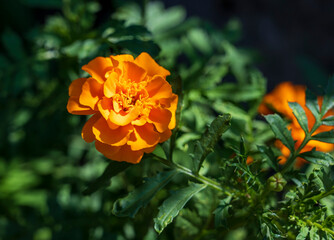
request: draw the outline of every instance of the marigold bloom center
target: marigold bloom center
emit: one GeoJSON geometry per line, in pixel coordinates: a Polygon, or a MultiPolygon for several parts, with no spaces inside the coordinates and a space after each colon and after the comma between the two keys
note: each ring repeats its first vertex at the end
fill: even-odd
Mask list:
{"type": "Polygon", "coordinates": [[[166,141],[171,136],[171,131],[175,126],[175,113],[178,99],[177,95],[173,94],[170,84],[166,80],[166,76],[170,74],[167,70],[160,66],[146,53],[142,53],[135,59],[130,55],[122,55],[106,57],[97,57],[82,68],[92,76],[88,78],[81,78],[73,81],[69,89],[70,98],[68,102],[67,108],[70,113],[85,115],[95,114],[87,122],[82,131],[82,136],[86,142],[91,142],[95,141],[96,148],[108,158],[118,161],[125,161],[133,163],[138,163],[143,156],[144,152],[148,153],[153,151],[156,145],[160,142],[166,141]]]}

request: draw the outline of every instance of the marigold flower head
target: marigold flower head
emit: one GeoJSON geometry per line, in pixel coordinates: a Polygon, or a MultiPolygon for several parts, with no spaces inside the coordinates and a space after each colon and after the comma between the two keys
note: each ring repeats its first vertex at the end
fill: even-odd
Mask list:
{"type": "MultiPolygon", "coordinates": [[[[296,150],[300,146],[305,137],[305,134],[303,130],[300,126],[297,120],[287,102],[296,102],[300,104],[303,108],[306,114],[308,121],[308,126],[310,131],[315,123],[315,119],[313,115],[310,110],[306,106],[305,95],[306,87],[301,85],[294,85],[289,82],[283,82],[276,87],[272,92],[266,95],[263,99],[261,104],[258,109],[259,113],[264,114],[268,114],[276,112],[284,116],[291,121],[287,128],[291,130],[292,137],[296,141],[295,146],[296,150]]],[[[300,153],[310,151],[315,147],[317,151],[330,152],[334,150],[334,144],[321,142],[313,140],[310,140],[306,145],[301,151],[300,153]]],[[[283,155],[280,162],[281,164],[285,163],[290,154],[290,150],[285,146],[278,140],[277,140],[275,144],[281,151],[283,155]]],[[[329,131],[334,128],[333,126],[329,126],[321,125],[315,132],[315,134],[322,132],[329,131]]],[[[306,162],[304,159],[298,158],[296,164],[297,168],[301,166],[306,162]]],[[[325,117],[334,115],[334,111],[331,110],[326,113],[325,117]]],[[[322,97],[318,97],[318,102],[321,108],[322,101],[322,97]]]]}
{"type": "Polygon", "coordinates": [[[80,115],[93,115],[86,123],[82,130],[82,138],[87,142],[95,142],[96,149],[108,158],[117,161],[123,161],[133,163],[139,163],[144,153],[149,153],[153,151],[157,144],[167,140],[171,135],[171,131],[175,126],[175,114],[178,100],[178,96],[172,93],[171,85],[166,81],[166,77],[170,72],[157,64],[148,53],[142,53],[135,59],[130,55],[121,55],[106,57],[97,57],[81,68],[92,77],[75,79],[69,87],[69,98],[67,108],[69,113],[80,115]]]}

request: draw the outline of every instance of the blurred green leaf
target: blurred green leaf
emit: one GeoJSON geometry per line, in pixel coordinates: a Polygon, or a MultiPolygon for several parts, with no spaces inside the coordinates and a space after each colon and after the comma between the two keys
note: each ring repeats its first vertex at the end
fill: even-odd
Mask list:
{"type": "Polygon", "coordinates": [[[305,226],[303,227],[302,227],[299,234],[297,235],[296,240],[302,240],[306,239],[307,235],[308,235],[309,229],[309,228],[305,226]]]}
{"type": "Polygon", "coordinates": [[[316,120],[317,119],[319,118],[320,111],[318,103],[317,96],[312,93],[312,92],[307,89],[306,90],[306,105],[308,108],[312,113],[316,120]]]}
{"type": "Polygon", "coordinates": [[[333,77],[328,80],[327,85],[325,88],[325,95],[323,99],[323,101],[321,107],[321,116],[324,116],[328,111],[334,107],[334,77],[333,77]]]}
{"type": "Polygon", "coordinates": [[[26,56],[23,45],[23,43],[19,35],[12,30],[8,28],[2,33],[1,38],[2,42],[7,53],[12,59],[16,61],[20,61],[24,59],[26,56]]]}
{"type": "Polygon", "coordinates": [[[312,226],[311,230],[309,231],[310,239],[315,240],[320,240],[320,238],[318,234],[317,233],[318,229],[316,227],[312,226]]]}
{"type": "Polygon", "coordinates": [[[226,59],[230,65],[232,71],[234,75],[237,79],[239,83],[243,84],[246,83],[247,74],[246,71],[246,66],[249,64],[250,60],[248,56],[242,52],[226,41],[225,40],[222,44],[223,47],[226,52],[226,59]]]}
{"type": "Polygon", "coordinates": [[[192,183],[186,188],[185,188],[178,190],[172,194],[169,198],[167,198],[159,208],[159,212],[157,217],[154,220],[155,224],[154,226],[155,230],[159,233],[161,233],[168,224],[172,222],[174,218],[178,215],[179,212],[190,199],[198,192],[202,190],[207,186],[203,184],[198,184],[192,183]]]}
{"type": "Polygon", "coordinates": [[[147,52],[148,53],[154,58],[158,55],[160,51],[160,47],[151,40],[145,41],[134,38],[135,39],[128,40],[124,40],[117,42],[117,46],[118,45],[126,49],[127,49],[133,53],[138,55],[143,52],[147,52]]]}
{"type": "Polygon", "coordinates": [[[264,146],[257,146],[259,151],[264,154],[270,167],[272,167],[277,173],[279,170],[279,166],[277,158],[274,153],[272,149],[270,147],[264,146]]]}
{"type": "Polygon", "coordinates": [[[313,151],[304,152],[300,154],[299,153],[299,157],[303,158],[308,161],[313,163],[325,166],[329,166],[334,165],[334,157],[328,153],[321,152],[314,149],[311,150],[313,151]]]}
{"type": "Polygon", "coordinates": [[[146,206],[151,199],[155,196],[157,192],[167,184],[177,173],[176,171],[170,171],[168,172],[162,172],[154,177],[148,178],[145,182],[141,187],[137,188],[132,192],[130,193],[124,198],[119,199],[114,203],[112,212],[117,216],[122,217],[129,216],[134,217],[140,208],[146,206]]]}
{"type": "Polygon", "coordinates": [[[322,119],[322,124],[328,126],[334,126],[334,116],[329,116],[329,117],[322,119]]]}
{"type": "Polygon", "coordinates": [[[305,134],[307,134],[309,132],[308,127],[308,120],[305,112],[303,108],[296,102],[288,102],[289,106],[293,111],[293,113],[302,129],[304,130],[305,134]]]}
{"type": "Polygon", "coordinates": [[[332,131],[322,132],[312,136],[312,140],[315,140],[328,143],[334,143],[334,130],[330,130],[332,131]]]}
{"type": "Polygon", "coordinates": [[[183,208],[178,215],[175,221],[176,231],[177,231],[176,235],[180,237],[180,238],[188,236],[192,236],[198,233],[200,228],[202,225],[202,221],[201,219],[196,212],[186,208],[183,208]],[[176,230],[180,229],[180,231],[176,230]]]}
{"type": "Polygon", "coordinates": [[[124,162],[119,162],[113,161],[108,164],[108,165],[100,177],[98,177],[95,181],[91,182],[88,186],[83,192],[84,195],[89,195],[95,192],[101,188],[108,186],[110,183],[111,178],[122,172],[131,166],[132,166],[132,164],[124,162]]]}
{"type": "Polygon", "coordinates": [[[215,216],[214,220],[216,228],[217,227],[226,225],[227,221],[227,217],[229,216],[228,210],[233,206],[230,203],[232,199],[232,196],[228,196],[222,200],[220,200],[219,204],[215,211],[213,212],[215,216]]]}
{"type": "Polygon", "coordinates": [[[295,151],[294,146],[294,141],[291,134],[291,130],[290,132],[286,127],[286,124],[282,118],[279,115],[275,114],[268,114],[270,115],[265,115],[264,117],[269,124],[276,137],[277,138],[282,141],[283,144],[288,147],[291,152],[293,152],[295,151]]]}
{"type": "Polygon", "coordinates": [[[198,50],[204,54],[209,54],[213,51],[212,50],[210,42],[210,39],[207,33],[202,29],[198,28],[194,28],[189,31],[187,35],[190,41],[198,50]]]}
{"type": "Polygon", "coordinates": [[[210,89],[206,91],[206,95],[211,99],[224,99],[229,100],[235,102],[242,102],[247,101],[256,100],[262,97],[263,95],[263,89],[256,86],[248,85],[241,85],[233,83],[226,83],[218,86],[212,89],[210,89]]]}

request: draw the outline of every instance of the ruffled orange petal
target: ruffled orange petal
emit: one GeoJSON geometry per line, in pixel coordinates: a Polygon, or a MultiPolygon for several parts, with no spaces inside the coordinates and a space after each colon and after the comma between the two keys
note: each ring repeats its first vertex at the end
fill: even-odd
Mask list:
{"type": "Polygon", "coordinates": [[[127,125],[137,118],[139,116],[141,109],[140,107],[132,107],[128,112],[124,112],[123,110],[118,113],[114,112],[115,111],[110,111],[109,118],[110,121],[115,124],[120,126],[124,126],[127,125]]]}
{"type": "Polygon", "coordinates": [[[121,148],[120,146],[111,146],[98,141],[95,141],[95,146],[98,151],[102,153],[105,157],[109,159],[115,160],[117,160],[113,158],[114,155],[118,153],[121,148]]]}
{"type": "Polygon", "coordinates": [[[110,58],[101,57],[97,57],[91,61],[86,65],[85,65],[81,68],[88,73],[99,82],[102,83],[104,83],[105,79],[105,75],[108,70],[113,66],[110,58]]]}
{"type": "Polygon", "coordinates": [[[172,114],[169,110],[161,108],[152,108],[148,117],[148,122],[153,123],[158,131],[159,132],[161,133],[167,130],[168,128],[168,126],[171,120],[172,114]]]}
{"type": "Polygon", "coordinates": [[[111,73],[104,84],[104,95],[109,98],[113,97],[115,95],[116,91],[116,83],[118,80],[118,74],[116,72],[112,72],[114,73],[111,73]]]}
{"type": "Polygon", "coordinates": [[[87,80],[87,78],[80,78],[73,81],[72,82],[69,87],[69,95],[70,97],[67,104],[67,108],[68,112],[72,114],[83,115],[89,115],[94,113],[94,112],[89,106],[85,106],[80,103],[79,100],[79,96],[81,95],[83,86],[87,80]]]}
{"type": "Polygon", "coordinates": [[[170,75],[170,72],[156,63],[154,59],[148,54],[144,52],[143,51],[134,61],[134,63],[146,70],[148,75],[152,77],[155,75],[160,75],[164,77],[165,77],[168,75],[170,75]]]}
{"type": "Polygon", "coordinates": [[[159,98],[168,98],[172,97],[172,89],[169,83],[164,79],[160,76],[155,76],[148,84],[146,87],[146,89],[151,99],[159,98]]]}
{"type": "Polygon", "coordinates": [[[147,120],[145,116],[140,116],[140,117],[136,119],[131,122],[132,125],[141,126],[143,126],[146,122],[147,124],[147,120]]]}
{"type": "Polygon", "coordinates": [[[120,62],[129,61],[129,62],[133,62],[134,60],[133,56],[128,54],[121,54],[123,55],[118,55],[114,56],[112,55],[110,56],[112,63],[114,67],[118,67],[120,62]]]}
{"type": "Polygon", "coordinates": [[[161,133],[160,134],[160,138],[159,143],[161,143],[168,140],[171,136],[172,135],[172,131],[169,129],[161,133]]]}
{"type": "Polygon", "coordinates": [[[106,120],[109,118],[110,112],[111,110],[110,109],[112,105],[112,99],[104,97],[98,102],[97,107],[98,105],[98,109],[102,115],[106,120]]]}
{"type": "Polygon", "coordinates": [[[131,163],[139,163],[144,153],[143,151],[132,151],[130,146],[128,145],[123,145],[120,150],[113,156],[113,160],[119,161],[123,161],[131,163]]]}
{"type": "Polygon", "coordinates": [[[143,151],[132,151],[129,145],[125,145],[120,147],[111,146],[97,141],[95,143],[96,149],[109,159],[116,161],[123,162],[135,163],[139,163],[144,153],[143,151]]]}
{"type": "Polygon", "coordinates": [[[152,124],[146,123],[145,125],[141,126],[135,126],[130,138],[128,142],[128,145],[130,145],[132,150],[135,151],[154,146],[158,143],[160,138],[159,133],[156,132],[152,124]]]}
{"type": "Polygon", "coordinates": [[[146,148],[142,150],[142,151],[146,153],[150,153],[154,151],[157,145],[154,146],[149,148],[146,148]]]}
{"type": "Polygon", "coordinates": [[[141,82],[144,78],[146,76],[146,72],[145,70],[134,63],[133,62],[125,61],[123,64],[124,70],[123,68],[124,76],[123,76],[126,80],[129,79],[133,82],[141,82]]]}
{"type": "Polygon", "coordinates": [[[96,141],[95,135],[93,133],[92,128],[95,123],[101,118],[101,114],[97,113],[98,114],[94,114],[85,124],[82,130],[82,137],[85,141],[89,143],[94,141],[95,139],[96,141]]]}
{"type": "Polygon", "coordinates": [[[168,108],[167,108],[172,114],[172,116],[170,122],[168,126],[169,129],[171,129],[175,128],[176,124],[176,113],[178,102],[178,95],[174,94],[173,95],[170,107],[168,108]]]}
{"type": "Polygon", "coordinates": [[[86,82],[87,78],[80,78],[78,79],[77,79],[71,82],[70,86],[69,87],[69,96],[72,97],[79,97],[82,91],[82,87],[85,82],[86,82]]]}
{"type": "Polygon", "coordinates": [[[108,125],[106,120],[104,118],[100,118],[93,126],[92,129],[95,136],[97,140],[103,143],[114,146],[120,146],[124,145],[128,141],[130,133],[132,132],[133,126],[131,125],[120,127],[114,130],[110,129],[108,125]]]}
{"type": "Polygon", "coordinates": [[[97,111],[98,110],[96,105],[100,98],[102,98],[103,94],[102,90],[103,86],[103,85],[93,78],[88,78],[86,82],[83,84],[82,89],[82,93],[80,94],[79,101],[82,105],[88,106],[92,109],[97,111]]]}
{"type": "Polygon", "coordinates": [[[72,114],[81,115],[90,115],[95,113],[96,112],[89,107],[85,106],[84,106],[79,103],[79,98],[77,97],[70,97],[67,104],[67,111],[72,114]]]}

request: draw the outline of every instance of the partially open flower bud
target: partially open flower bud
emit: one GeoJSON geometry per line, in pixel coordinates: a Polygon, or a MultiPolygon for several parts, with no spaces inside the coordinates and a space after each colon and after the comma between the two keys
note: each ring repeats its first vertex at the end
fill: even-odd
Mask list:
{"type": "Polygon", "coordinates": [[[270,177],[267,181],[269,189],[269,190],[278,192],[282,191],[287,182],[283,177],[281,173],[276,173],[276,174],[270,177]]]}

